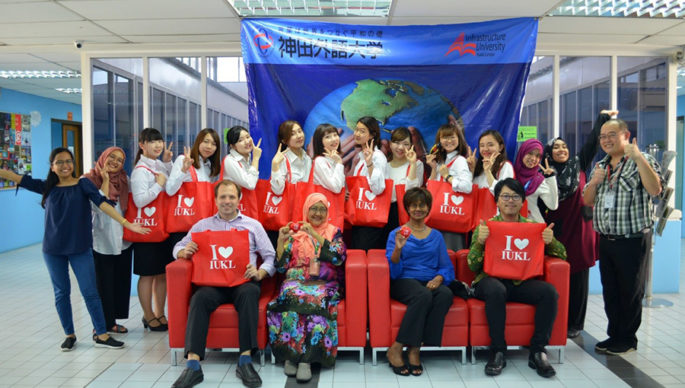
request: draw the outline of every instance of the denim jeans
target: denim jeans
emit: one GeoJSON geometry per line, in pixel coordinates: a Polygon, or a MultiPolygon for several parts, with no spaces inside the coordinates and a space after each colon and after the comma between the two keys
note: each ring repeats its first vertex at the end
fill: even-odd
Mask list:
{"type": "Polygon", "coordinates": [[[74,273],[97,335],[107,332],[102,305],[97,289],[92,251],[88,250],[79,254],[65,255],[54,255],[43,252],[44,258],[52,283],[55,296],[55,306],[66,335],[74,334],[74,329],[70,295],[71,288],[68,267],[70,263],[74,273]]]}

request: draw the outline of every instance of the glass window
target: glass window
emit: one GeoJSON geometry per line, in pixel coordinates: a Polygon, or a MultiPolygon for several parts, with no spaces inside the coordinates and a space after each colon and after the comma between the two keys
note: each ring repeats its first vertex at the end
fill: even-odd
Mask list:
{"type": "Polygon", "coordinates": [[[189,128],[187,122],[187,101],[179,97],[177,100],[177,141],[179,142],[179,156],[183,151],[183,146],[182,148],[181,143],[191,148],[197,133],[193,128],[189,128]]]}
{"type": "Polygon", "coordinates": [[[93,154],[96,159],[105,149],[113,144],[113,128],[114,124],[113,120],[112,87],[112,73],[107,71],[93,66],[92,78],[93,108],[93,126],[94,145],[93,154]]]}
{"type": "MultiPolygon", "coordinates": [[[[136,150],[133,126],[133,80],[117,75],[114,87],[114,106],[116,122],[115,137],[115,144],[125,150],[136,150]]],[[[124,168],[130,172],[133,165],[134,156],[133,152],[128,151],[124,168]]]]}
{"type": "Polygon", "coordinates": [[[170,142],[173,142],[172,150],[175,156],[179,155],[179,149],[183,150],[183,144],[178,144],[177,126],[176,107],[176,96],[166,93],[165,94],[165,124],[162,131],[164,137],[167,145],[168,146],[170,142]]]}
{"type": "Polygon", "coordinates": [[[527,83],[523,106],[526,113],[524,114],[522,109],[521,125],[537,126],[538,138],[544,144],[553,135],[553,129],[551,121],[547,115],[551,115],[551,105],[553,89],[553,57],[549,56],[547,57],[542,56],[534,58],[527,83]]]}
{"type": "Polygon", "coordinates": [[[152,97],[151,106],[152,113],[151,118],[151,127],[160,130],[163,134],[164,114],[164,92],[158,89],[152,88],[151,99],[152,97]]]}

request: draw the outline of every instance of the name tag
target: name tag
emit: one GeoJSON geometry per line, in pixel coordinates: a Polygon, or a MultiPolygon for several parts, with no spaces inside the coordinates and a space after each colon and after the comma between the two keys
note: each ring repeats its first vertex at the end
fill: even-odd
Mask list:
{"type": "Polygon", "coordinates": [[[607,209],[611,209],[614,207],[615,201],[615,194],[614,192],[610,192],[605,194],[604,199],[604,208],[607,209]]]}

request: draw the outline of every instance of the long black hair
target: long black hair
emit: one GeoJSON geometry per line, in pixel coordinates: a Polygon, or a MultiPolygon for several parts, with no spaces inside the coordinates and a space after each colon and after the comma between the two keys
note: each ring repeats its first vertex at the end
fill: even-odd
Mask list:
{"type": "MultiPolygon", "coordinates": [[[[154,128],[145,128],[140,134],[138,140],[140,144],[153,141],[161,140],[163,141],[164,139],[160,131],[154,128]]],[[[135,159],[134,163],[136,165],[144,151],[139,147],[135,159]]]]}
{"type": "MultiPolygon", "coordinates": [[[[41,206],[45,209],[45,203],[48,196],[51,191],[59,182],[59,178],[56,173],[52,171],[52,168],[50,168],[46,180],[46,184],[42,195],[41,206]]],[[[71,157],[72,161],[74,161],[74,154],[67,148],[60,147],[53,149],[49,157],[49,160],[51,167],[57,155],[64,152],[68,153],[71,157]]],[[[76,178],[75,172],[76,170],[73,164],[74,168],[72,171],[72,177],[76,178]]]]}
{"type": "MultiPolygon", "coordinates": [[[[484,137],[489,135],[493,137],[496,141],[498,145],[503,147],[499,154],[495,160],[491,167],[491,172],[494,177],[497,177],[501,168],[507,160],[506,148],[504,140],[501,134],[496,130],[492,129],[488,129],[482,133],[479,137],[477,147],[480,147],[480,140],[484,137]]],[[[476,177],[483,173],[484,173],[483,158],[480,152],[478,152],[476,164],[474,169],[473,176],[476,177]]]]}

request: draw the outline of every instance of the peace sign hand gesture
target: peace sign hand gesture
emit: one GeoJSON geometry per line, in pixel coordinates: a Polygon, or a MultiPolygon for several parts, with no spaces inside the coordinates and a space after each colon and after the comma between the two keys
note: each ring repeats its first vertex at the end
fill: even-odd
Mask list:
{"type": "Polygon", "coordinates": [[[433,171],[435,171],[437,165],[436,156],[437,148],[436,150],[427,155],[426,156],[426,163],[430,166],[433,171]]]}
{"type": "Polygon", "coordinates": [[[483,158],[483,166],[484,170],[490,171],[496,160],[499,155],[499,151],[494,153],[489,156],[491,157],[483,158]]]}
{"type": "Polygon", "coordinates": [[[191,149],[189,147],[185,146],[184,147],[184,157],[183,161],[182,170],[184,173],[188,172],[189,168],[193,165],[194,161],[191,157],[190,154],[191,149]]]}
{"type": "Polygon", "coordinates": [[[417,160],[417,155],[413,145],[412,145],[408,151],[407,150],[406,157],[407,159],[410,164],[415,164],[417,160]]]}
{"type": "Polygon", "coordinates": [[[285,150],[286,146],[282,143],[280,143],[274,156],[272,160],[272,171],[278,171],[280,168],[281,163],[284,161],[285,157],[283,153],[285,150]]]}
{"type": "Polygon", "coordinates": [[[556,172],[555,169],[549,166],[548,160],[546,157],[545,162],[545,166],[543,167],[541,162],[539,165],[539,166],[545,176],[550,176],[554,174],[556,172]]]}
{"type": "Polygon", "coordinates": [[[253,146],[252,154],[253,160],[257,160],[258,161],[262,154],[262,149],[260,148],[261,142],[262,139],[260,138],[257,143],[257,144],[253,146]]]}
{"type": "Polygon", "coordinates": [[[164,163],[166,163],[171,162],[173,155],[172,146],[173,148],[173,141],[169,143],[168,147],[165,147],[163,153],[162,159],[164,163]]]}
{"type": "Polygon", "coordinates": [[[323,155],[333,159],[334,162],[338,164],[342,164],[342,159],[337,150],[328,150],[323,153],[323,155]]]}
{"type": "Polygon", "coordinates": [[[476,162],[476,154],[477,148],[473,152],[469,145],[468,147],[467,145],[467,155],[466,159],[469,170],[472,172],[474,171],[476,162]]]}
{"type": "Polygon", "coordinates": [[[104,168],[100,167],[96,162],[95,166],[96,170],[101,176],[103,181],[103,186],[106,182],[108,185],[109,181],[109,174],[107,170],[107,167],[104,168]]]}

